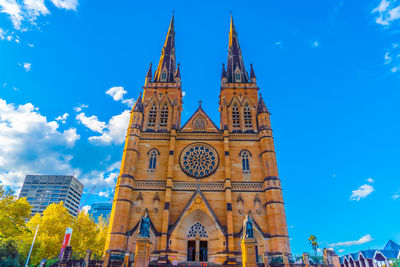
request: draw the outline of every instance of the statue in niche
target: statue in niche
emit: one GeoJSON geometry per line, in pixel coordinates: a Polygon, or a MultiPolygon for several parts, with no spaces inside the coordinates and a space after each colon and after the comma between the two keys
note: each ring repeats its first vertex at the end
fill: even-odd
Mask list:
{"type": "Polygon", "coordinates": [[[139,228],[138,236],[141,237],[150,237],[150,220],[148,216],[147,210],[146,209],[144,216],[142,216],[140,221],[139,228]]]}
{"type": "Polygon", "coordinates": [[[253,223],[251,216],[252,215],[246,215],[245,220],[244,218],[243,225],[244,237],[247,238],[254,238],[253,223]]]}

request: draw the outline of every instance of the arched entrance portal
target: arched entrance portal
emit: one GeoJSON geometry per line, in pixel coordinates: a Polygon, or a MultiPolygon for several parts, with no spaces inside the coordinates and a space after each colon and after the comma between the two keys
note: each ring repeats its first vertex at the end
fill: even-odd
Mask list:
{"type": "Polygon", "coordinates": [[[177,224],[170,236],[170,249],[174,251],[171,255],[179,262],[189,261],[190,262],[223,262],[225,258],[222,259],[219,252],[225,250],[225,236],[219,225],[208,212],[200,209],[193,208],[193,209],[184,214],[177,224]]]}
{"type": "Polygon", "coordinates": [[[187,236],[188,241],[187,242],[187,261],[197,261],[204,262],[208,261],[208,235],[206,229],[200,222],[197,222],[191,226],[189,230],[189,232],[187,236]]]}

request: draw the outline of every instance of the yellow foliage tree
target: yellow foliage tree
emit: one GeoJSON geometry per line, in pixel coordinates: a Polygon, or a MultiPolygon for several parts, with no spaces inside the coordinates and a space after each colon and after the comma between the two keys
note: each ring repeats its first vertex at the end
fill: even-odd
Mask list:
{"type": "Polygon", "coordinates": [[[96,224],[93,219],[90,215],[83,211],[79,213],[79,214],[73,224],[73,231],[71,241],[71,245],[73,249],[75,257],[79,258],[83,258],[87,250],[91,250],[93,255],[97,258],[101,257],[105,245],[105,241],[107,232],[108,224],[102,217],[99,218],[99,222],[96,224]]]}
{"type": "Polygon", "coordinates": [[[63,205],[63,201],[57,204],[51,204],[44,210],[43,215],[38,213],[33,216],[26,225],[31,231],[24,236],[19,250],[22,255],[27,255],[34,235],[34,230],[39,223],[39,229],[31,257],[30,263],[35,265],[45,258],[49,259],[57,257],[59,255],[60,251],[66,228],[72,226],[72,217],[63,205]]]}
{"type": "Polygon", "coordinates": [[[12,190],[6,190],[0,185],[0,238],[4,239],[13,238],[21,234],[25,231],[25,219],[27,219],[31,211],[31,206],[26,200],[26,198],[17,199],[12,190]]]}

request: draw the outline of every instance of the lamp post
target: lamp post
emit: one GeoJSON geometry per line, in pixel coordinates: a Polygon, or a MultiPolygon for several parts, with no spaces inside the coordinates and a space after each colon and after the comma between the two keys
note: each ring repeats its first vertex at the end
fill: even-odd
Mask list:
{"type": "Polygon", "coordinates": [[[29,253],[27,259],[25,266],[26,267],[28,266],[29,261],[31,254],[34,244],[37,234],[39,227],[39,223],[36,228],[35,234],[33,239],[29,253]]]}

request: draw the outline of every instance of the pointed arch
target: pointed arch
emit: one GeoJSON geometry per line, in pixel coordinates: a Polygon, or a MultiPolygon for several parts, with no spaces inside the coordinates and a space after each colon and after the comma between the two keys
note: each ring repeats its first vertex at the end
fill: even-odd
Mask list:
{"type": "Polygon", "coordinates": [[[232,112],[232,127],[235,128],[240,128],[240,114],[237,102],[233,103],[232,112]]]}
{"type": "Polygon", "coordinates": [[[244,124],[245,128],[249,129],[253,128],[252,118],[252,114],[250,105],[247,103],[246,103],[243,110],[244,124]]]}
{"type": "Polygon", "coordinates": [[[160,155],[159,151],[155,148],[151,148],[148,153],[149,159],[148,170],[151,171],[155,171],[156,169],[158,158],[159,154],[160,155]]]}
{"type": "Polygon", "coordinates": [[[251,154],[248,150],[243,149],[240,153],[239,155],[241,159],[242,163],[242,169],[243,173],[250,173],[250,165],[249,165],[251,154]]]}
{"type": "Polygon", "coordinates": [[[162,105],[160,116],[160,127],[167,127],[168,123],[168,114],[169,110],[168,105],[166,102],[162,105]]]}
{"type": "Polygon", "coordinates": [[[154,127],[156,125],[157,113],[157,105],[154,100],[154,102],[151,105],[149,110],[148,119],[147,125],[150,127],[154,127]]]}

